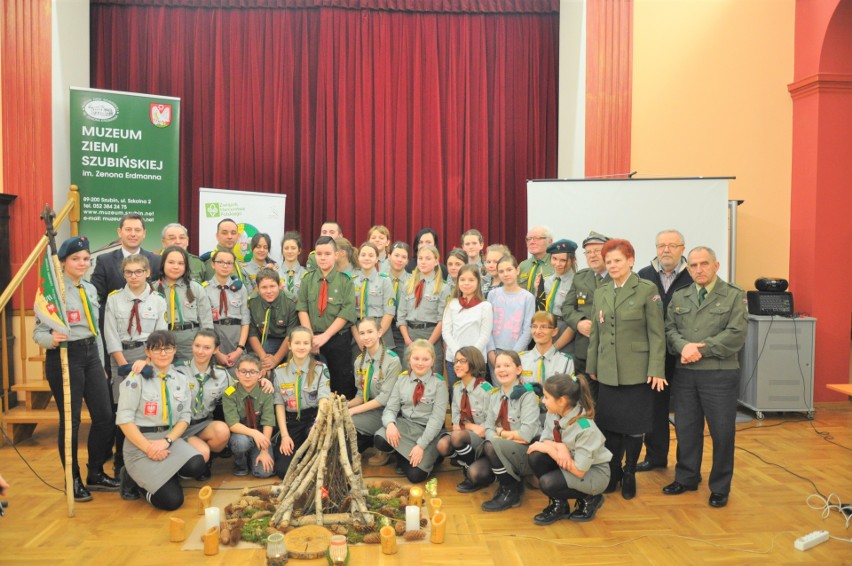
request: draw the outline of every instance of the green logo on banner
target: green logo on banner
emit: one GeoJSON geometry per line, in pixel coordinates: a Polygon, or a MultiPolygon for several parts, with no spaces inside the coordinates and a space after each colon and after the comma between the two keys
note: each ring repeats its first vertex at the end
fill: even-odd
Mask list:
{"type": "Polygon", "coordinates": [[[208,203],[206,206],[206,217],[210,218],[220,217],[220,211],[218,203],[208,203]]]}

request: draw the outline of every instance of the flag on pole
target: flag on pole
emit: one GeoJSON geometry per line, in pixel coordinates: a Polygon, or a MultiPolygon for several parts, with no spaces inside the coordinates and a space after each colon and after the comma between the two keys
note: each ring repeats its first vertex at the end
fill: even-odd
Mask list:
{"type": "Polygon", "coordinates": [[[60,298],[56,274],[50,253],[45,253],[40,272],[38,289],[36,293],[34,309],[39,322],[48,326],[56,332],[67,335],[70,331],[67,325],[64,307],[60,298]]]}

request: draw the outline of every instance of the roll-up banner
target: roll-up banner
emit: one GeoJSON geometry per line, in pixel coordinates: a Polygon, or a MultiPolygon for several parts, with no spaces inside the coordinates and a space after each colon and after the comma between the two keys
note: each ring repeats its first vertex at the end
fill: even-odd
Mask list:
{"type": "Polygon", "coordinates": [[[223,219],[231,219],[237,224],[239,236],[234,252],[238,261],[249,261],[251,257],[250,241],[256,233],[269,233],[272,244],[269,256],[277,262],[281,261],[281,246],[284,229],[286,195],[281,194],[206,188],[199,188],[199,221],[198,248],[200,253],[213,250],[217,243],[216,238],[217,226],[223,219]]]}

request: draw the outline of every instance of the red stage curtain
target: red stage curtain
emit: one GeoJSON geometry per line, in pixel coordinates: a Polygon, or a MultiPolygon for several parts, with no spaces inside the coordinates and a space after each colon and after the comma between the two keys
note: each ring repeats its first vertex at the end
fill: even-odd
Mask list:
{"type": "MultiPolygon", "coordinates": [[[[478,227],[490,242],[504,242],[522,252],[526,225],[526,179],[556,176],[557,7],[543,13],[476,13],[482,6],[538,7],[557,2],[457,1],[446,4],[466,5],[472,12],[441,13],[339,8],[345,3],[363,7],[368,1],[307,2],[320,7],[301,9],[166,7],[158,4],[201,4],[184,0],[137,1],[132,4],[92,0],[92,86],[100,88],[178,96],[182,101],[180,220],[196,234],[199,186],[287,193],[286,228],[300,230],[309,249],[326,217],[339,220],[347,237],[358,245],[372,224],[387,224],[394,238],[408,241],[420,227],[434,227],[446,252],[466,228],[478,227]]],[[[445,3],[383,0],[374,5],[436,5],[445,3]]],[[[276,2],[221,0],[217,4],[257,6],[276,2]]]]}

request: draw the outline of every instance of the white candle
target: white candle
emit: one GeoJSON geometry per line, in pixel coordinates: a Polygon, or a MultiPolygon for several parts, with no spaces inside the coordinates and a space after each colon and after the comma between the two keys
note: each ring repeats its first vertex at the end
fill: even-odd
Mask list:
{"type": "Polygon", "coordinates": [[[420,529],[420,508],[416,506],[406,506],[406,531],[415,531],[420,529]]]}
{"type": "Polygon", "coordinates": [[[208,507],[205,511],[205,526],[206,530],[213,528],[219,529],[220,523],[220,511],[218,507],[208,507]]]}

